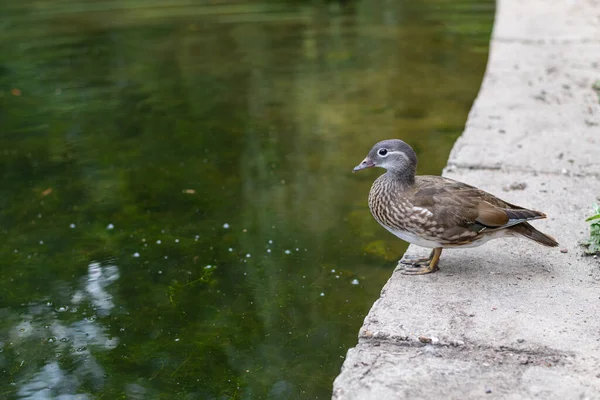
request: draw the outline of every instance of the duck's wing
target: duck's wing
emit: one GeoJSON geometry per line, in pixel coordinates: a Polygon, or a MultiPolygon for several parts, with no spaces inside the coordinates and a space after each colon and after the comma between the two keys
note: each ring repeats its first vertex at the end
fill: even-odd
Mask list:
{"type": "Polygon", "coordinates": [[[411,202],[414,206],[426,209],[431,213],[432,220],[436,221],[436,225],[443,228],[442,236],[450,240],[473,237],[485,230],[493,230],[504,229],[527,221],[547,217],[543,213],[523,208],[506,202],[480,189],[448,178],[436,176],[418,176],[414,190],[410,195],[411,202]]]}

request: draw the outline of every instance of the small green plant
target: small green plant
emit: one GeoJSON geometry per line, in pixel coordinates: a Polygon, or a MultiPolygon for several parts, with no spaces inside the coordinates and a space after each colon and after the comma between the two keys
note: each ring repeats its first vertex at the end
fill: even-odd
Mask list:
{"type": "Polygon", "coordinates": [[[590,231],[590,236],[588,240],[583,243],[586,248],[585,253],[589,255],[600,253],[600,205],[594,203],[593,207],[595,215],[592,216],[586,219],[586,221],[591,222],[590,231]]]}
{"type": "Polygon", "coordinates": [[[600,101],[600,79],[598,80],[597,80],[592,84],[592,88],[596,93],[598,97],[599,103],[600,101]]]}

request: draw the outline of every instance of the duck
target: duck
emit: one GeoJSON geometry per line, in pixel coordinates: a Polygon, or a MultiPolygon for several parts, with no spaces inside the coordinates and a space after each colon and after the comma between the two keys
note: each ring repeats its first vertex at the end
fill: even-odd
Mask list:
{"type": "Polygon", "coordinates": [[[509,203],[485,191],[461,182],[443,176],[416,175],[417,159],[415,151],[404,141],[398,139],[382,140],[375,144],[361,163],[354,167],[353,172],[374,167],[384,168],[386,172],[378,177],[373,183],[368,196],[368,205],[372,215],[377,222],[395,236],[409,243],[432,250],[427,258],[405,256],[398,262],[404,275],[418,275],[436,272],[443,248],[466,248],[479,246],[492,239],[511,237],[525,238],[548,247],[555,247],[559,244],[554,238],[535,229],[528,221],[546,218],[546,214],[509,203]]]}

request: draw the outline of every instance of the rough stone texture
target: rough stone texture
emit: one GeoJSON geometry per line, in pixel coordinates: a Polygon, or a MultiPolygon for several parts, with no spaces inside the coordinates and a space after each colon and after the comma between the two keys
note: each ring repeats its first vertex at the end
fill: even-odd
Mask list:
{"type": "Polygon", "coordinates": [[[598,104],[598,94],[591,89],[594,81],[600,79],[600,41],[596,43],[580,44],[545,44],[537,45],[517,43],[494,42],[480,95],[470,113],[466,129],[453,148],[448,166],[518,169],[533,171],[600,175],[600,108],[598,104]]]}
{"type": "MultiPolygon", "coordinates": [[[[445,175],[482,188],[506,200],[547,213],[549,218],[532,223],[539,229],[558,238],[559,248],[546,248],[526,240],[509,239],[492,241],[479,248],[443,250],[439,273],[421,276],[406,276],[395,271],[365,319],[356,348],[350,349],[333,389],[333,399],[538,399],[600,399],[600,259],[583,257],[579,241],[587,237],[590,228],[584,220],[600,195],[600,104],[591,84],[600,78],[600,1],[499,0],[488,68],[479,95],[470,114],[467,127],[453,149],[445,175]]],[[[410,246],[408,253],[426,255],[428,250],[410,246]]]]}
{"type": "MultiPolygon", "coordinates": [[[[520,41],[534,43],[581,41],[586,42],[593,41],[600,42],[600,0],[497,0],[497,13],[494,27],[493,44],[499,41],[520,41]]],[[[517,59],[517,55],[512,55],[512,60],[517,59]]]]}

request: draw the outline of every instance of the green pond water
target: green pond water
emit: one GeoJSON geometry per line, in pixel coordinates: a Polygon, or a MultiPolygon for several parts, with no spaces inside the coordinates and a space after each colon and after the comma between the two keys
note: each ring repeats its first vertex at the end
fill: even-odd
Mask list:
{"type": "Polygon", "coordinates": [[[407,246],[373,221],[366,204],[369,187],[380,171],[351,172],[377,140],[401,137],[415,148],[420,160],[419,174],[440,174],[455,138],[460,134],[484,73],[494,10],[493,0],[358,1],[345,3],[163,0],[86,1],[80,0],[3,0],[0,5],[0,340],[0,397],[10,399],[327,399],[348,348],[356,344],[359,326],[407,246]]]}

